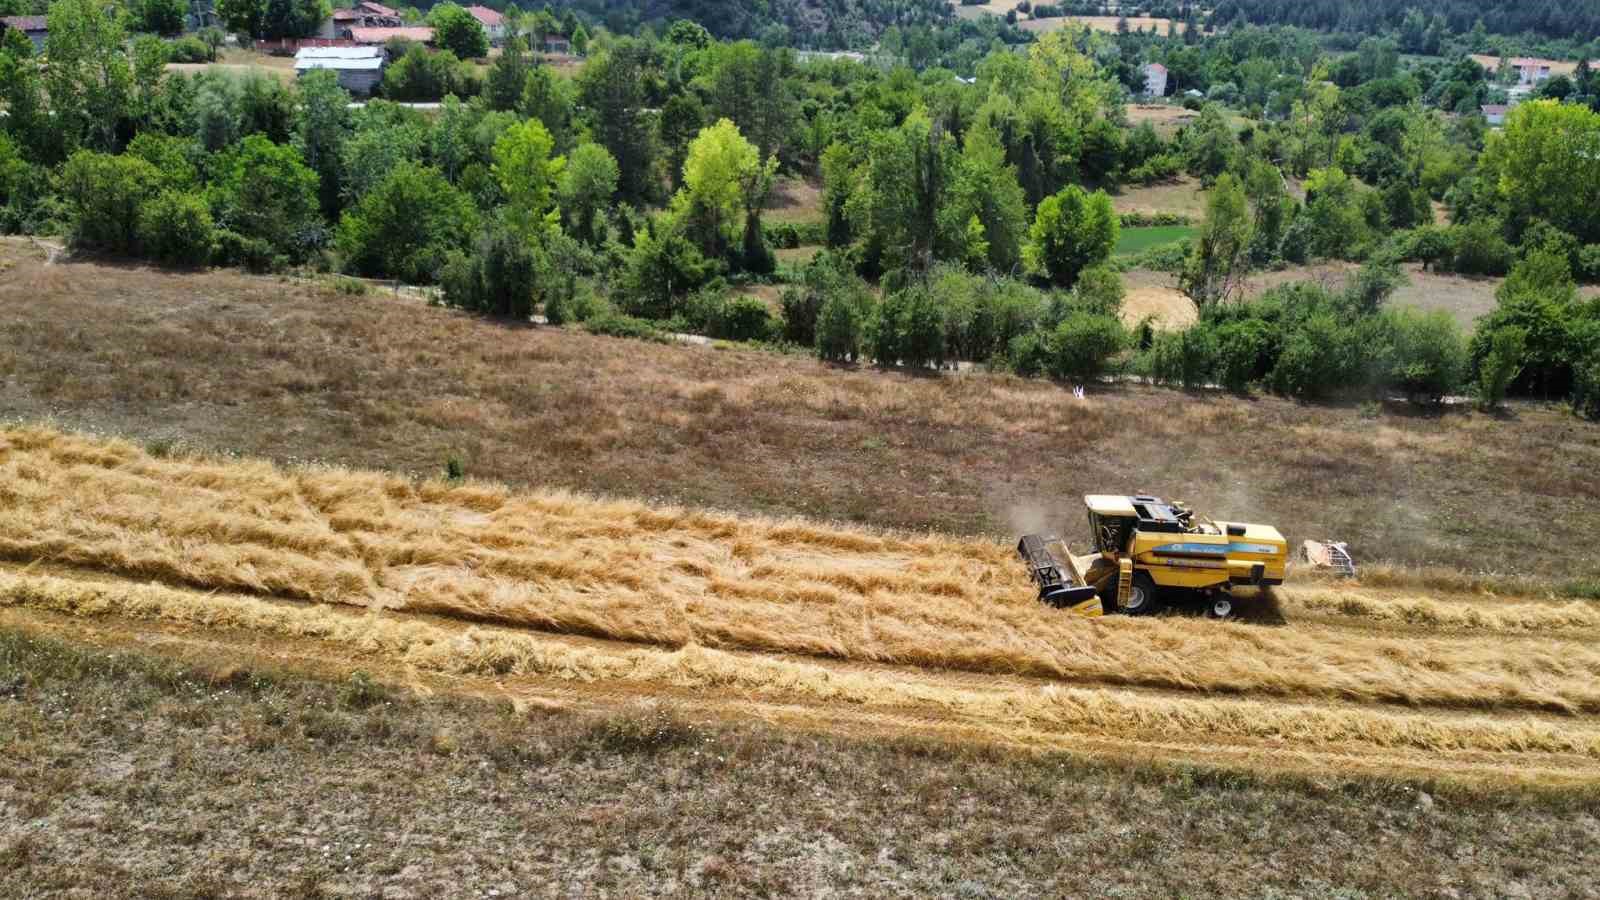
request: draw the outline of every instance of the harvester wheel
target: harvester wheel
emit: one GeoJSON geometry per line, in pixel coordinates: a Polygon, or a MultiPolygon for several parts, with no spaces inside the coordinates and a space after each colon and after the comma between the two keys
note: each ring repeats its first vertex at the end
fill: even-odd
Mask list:
{"type": "Polygon", "coordinates": [[[1210,596],[1207,600],[1207,608],[1206,613],[1207,617],[1218,620],[1230,620],[1236,613],[1236,607],[1231,596],[1220,592],[1210,596]]]}
{"type": "Polygon", "coordinates": [[[1129,615],[1151,615],[1159,611],[1160,603],[1154,582],[1147,573],[1139,572],[1134,574],[1128,598],[1118,598],[1122,611],[1129,615]]]}

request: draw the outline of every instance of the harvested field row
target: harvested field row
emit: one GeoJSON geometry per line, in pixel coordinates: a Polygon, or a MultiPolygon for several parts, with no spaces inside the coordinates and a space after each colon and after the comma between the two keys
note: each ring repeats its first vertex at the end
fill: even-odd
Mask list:
{"type": "Polygon", "coordinates": [[[1493,633],[1533,611],[1478,619],[1442,606],[1433,615],[1487,623],[1487,634],[1427,635],[1360,632],[1296,622],[1278,629],[1177,618],[1082,620],[1040,606],[1009,548],[993,542],[910,535],[585,498],[557,492],[519,494],[491,485],[424,482],[332,469],[283,470],[264,463],[156,458],[125,442],[92,440],[31,427],[0,432],[0,555],[24,562],[41,559],[133,577],[677,647],[719,647],[1193,692],[1579,714],[1600,710],[1600,648],[1557,636],[1508,644],[1493,633]]]}
{"type": "Polygon", "coordinates": [[[1354,618],[1380,624],[1402,624],[1440,629],[1526,634],[1600,630],[1600,606],[1591,601],[1568,601],[1533,603],[1509,601],[1486,603],[1445,602],[1422,596],[1388,598],[1370,595],[1354,589],[1308,588],[1289,587],[1277,592],[1284,610],[1293,613],[1323,613],[1354,618]]]}
{"type": "MultiPolygon", "coordinates": [[[[904,722],[980,730],[1002,743],[1042,746],[1113,744],[1124,749],[1139,745],[1156,756],[1185,759],[1220,740],[1232,745],[1228,753],[1275,756],[1288,766],[1392,767],[1442,776],[1549,782],[1593,781],[1600,754],[1600,728],[1560,719],[1502,719],[1470,714],[1393,713],[1367,708],[1327,708],[1255,701],[1194,699],[1120,691],[1088,690],[997,678],[980,686],[938,675],[783,660],[692,646],[672,651],[591,642],[582,644],[500,628],[452,628],[433,622],[341,612],[333,608],[98,579],[0,570],[0,606],[86,617],[116,617],[240,631],[252,636],[311,637],[361,655],[365,662],[458,675],[488,675],[503,679],[533,676],[590,684],[654,685],[692,691],[711,710],[729,695],[740,705],[766,703],[841,704],[864,712],[840,714],[858,723],[890,715],[904,722]]],[[[502,681],[501,688],[514,694],[519,685],[502,681]]]]}

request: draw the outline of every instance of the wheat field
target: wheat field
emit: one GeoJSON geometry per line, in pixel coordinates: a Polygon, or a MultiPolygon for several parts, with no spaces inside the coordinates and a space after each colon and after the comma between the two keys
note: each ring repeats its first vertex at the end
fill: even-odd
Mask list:
{"type": "Polygon", "coordinates": [[[114,616],[329,641],[393,663],[435,671],[688,686],[859,707],[918,709],[1007,733],[1184,735],[1336,752],[1451,754],[1497,772],[1536,772],[1528,753],[1567,761],[1600,759],[1600,619],[1593,605],[1527,596],[1443,595],[1307,582],[1278,592],[1285,625],[1219,623],[1183,617],[1079,619],[1042,606],[1011,548],[991,541],[871,530],[803,520],[761,518],[551,492],[515,492],[493,484],[409,480],[368,472],[189,456],[161,458],[127,443],[21,426],[0,431],[0,558],[0,606],[83,616],[114,616]],[[561,634],[605,639],[585,644],[552,639],[561,634]]]}

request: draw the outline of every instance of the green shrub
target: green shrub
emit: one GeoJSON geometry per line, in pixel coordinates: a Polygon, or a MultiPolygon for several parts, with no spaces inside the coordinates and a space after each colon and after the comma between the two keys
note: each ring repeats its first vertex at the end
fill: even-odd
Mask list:
{"type": "Polygon", "coordinates": [[[142,205],[139,222],[139,242],[144,254],[162,263],[180,266],[202,266],[210,259],[215,238],[215,230],[208,207],[200,197],[194,194],[168,190],[161,192],[142,205]]]}
{"type": "Polygon", "coordinates": [[[1310,315],[1292,327],[1284,336],[1283,348],[1269,376],[1273,389],[1284,395],[1311,399],[1326,398],[1344,389],[1359,386],[1353,375],[1359,370],[1352,358],[1353,333],[1330,312],[1320,311],[1310,315]]]}
{"type": "Polygon", "coordinates": [[[558,325],[581,323],[594,317],[611,311],[610,305],[589,286],[573,292],[569,295],[565,292],[559,292],[545,300],[544,313],[549,324],[558,325]]]}
{"type": "Polygon", "coordinates": [[[898,363],[910,368],[921,368],[929,365],[942,366],[945,356],[945,328],[944,315],[936,296],[925,284],[916,284],[890,295],[878,308],[871,333],[874,356],[880,365],[891,366],[898,363]]]}
{"type": "MultiPolygon", "coordinates": [[[[1590,420],[1600,421],[1600,347],[1591,342],[1588,354],[1574,365],[1573,409],[1576,413],[1590,420]]],[[[1600,333],[1595,336],[1600,339],[1600,333]]]]}
{"type": "Polygon", "coordinates": [[[1513,250],[1501,234],[1500,222],[1492,220],[1478,220],[1465,225],[1455,226],[1450,229],[1449,241],[1455,251],[1452,266],[1455,271],[1467,274],[1496,276],[1503,275],[1510,269],[1514,258],[1513,250]]]}
{"type": "Polygon", "coordinates": [[[1227,390],[1237,393],[1247,393],[1251,384],[1265,376],[1270,368],[1269,354],[1271,341],[1267,324],[1259,319],[1239,319],[1218,324],[1212,331],[1215,340],[1212,375],[1227,390]]]}
{"type": "Polygon", "coordinates": [[[835,362],[854,361],[860,359],[863,327],[863,311],[860,304],[844,294],[835,294],[827,299],[823,304],[815,326],[815,346],[819,356],[825,360],[835,362]]]}
{"type": "Polygon", "coordinates": [[[1386,361],[1385,385],[1400,390],[1413,399],[1424,399],[1436,402],[1459,387],[1468,362],[1466,344],[1459,327],[1449,314],[1441,311],[1429,313],[1405,308],[1385,311],[1383,319],[1390,343],[1389,357],[1386,361]]]}
{"type": "Polygon", "coordinates": [[[196,36],[185,36],[166,43],[166,49],[169,62],[176,63],[200,64],[213,61],[214,57],[210,47],[196,36]]]}
{"type": "Polygon", "coordinates": [[[1480,361],[1477,387],[1479,403],[1486,409],[1492,410],[1503,402],[1508,388],[1520,373],[1526,349],[1526,333],[1522,328],[1508,326],[1496,330],[1488,337],[1489,353],[1480,361]]]}
{"type": "Polygon", "coordinates": [[[1590,283],[1600,282],[1600,244],[1590,244],[1582,247],[1578,252],[1578,267],[1576,273],[1583,282],[1590,283]]]}
{"type": "Polygon", "coordinates": [[[743,296],[725,304],[721,315],[710,333],[714,338],[737,341],[751,341],[766,340],[772,337],[776,330],[773,318],[765,303],[753,296],[743,296]]]}
{"type": "Polygon", "coordinates": [[[592,334],[649,340],[663,342],[670,340],[668,336],[658,330],[652,322],[623,314],[608,309],[584,321],[583,328],[592,334]]]}
{"type": "Polygon", "coordinates": [[[496,224],[480,235],[471,254],[452,252],[440,276],[445,302],[450,306],[526,321],[532,314],[534,292],[544,267],[527,240],[513,230],[496,224]]]}
{"type": "Polygon", "coordinates": [[[1106,371],[1111,359],[1128,347],[1128,333],[1114,316],[1084,312],[1072,312],[1061,321],[1050,335],[1049,346],[1049,372],[1056,378],[1095,379],[1106,371]]]}
{"type": "Polygon", "coordinates": [[[1051,356],[1049,335],[1041,330],[1033,330],[1016,336],[1009,342],[1006,352],[1006,361],[1011,371],[1018,375],[1026,377],[1035,377],[1044,373],[1049,365],[1051,356]]]}
{"type": "Polygon", "coordinates": [[[116,156],[81,150],[74,153],[63,166],[59,181],[62,195],[68,204],[72,220],[71,241],[76,246],[110,253],[131,254],[137,251],[140,208],[155,192],[160,182],[160,174],[151,164],[140,158],[126,155],[116,156]]]}
{"type": "Polygon", "coordinates": [[[215,249],[212,261],[220,265],[237,265],[255,273],[263,273],[282,267],[287,261],[276,255],[271,244],[264,240],[245,236],[229,229],[218,229],[215,233],[215,249]]]}

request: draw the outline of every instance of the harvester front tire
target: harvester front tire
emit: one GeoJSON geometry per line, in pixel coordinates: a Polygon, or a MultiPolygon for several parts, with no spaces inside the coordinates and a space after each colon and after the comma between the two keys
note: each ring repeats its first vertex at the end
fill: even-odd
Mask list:
{"type": "Polygon", "coordinates": [[[1134,574],[1128,598],[1118,598],[1122,612],[1134,616],[1151,616],[1160,610],[1161,604],[1154,582],[1147,573],[1140,572],[1134,574]]]}

